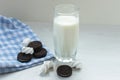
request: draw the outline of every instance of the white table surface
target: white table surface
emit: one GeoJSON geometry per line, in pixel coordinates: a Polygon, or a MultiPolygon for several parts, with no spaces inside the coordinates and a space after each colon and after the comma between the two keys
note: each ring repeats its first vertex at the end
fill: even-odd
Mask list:
{"type": "MultiPolygon", "coordinates": [[[[35,67],[20,71],[12,73],[0,75],[0,80],[120,80],[120,26],[116,26],[94,25],[81,25],[80,28],[80,39],[79,50],[76,58],[80,60],[83,66],[81,70],[82,71],[73,71],[73,75],[71,77],[67,78],[60,78],[54,73],[56,72],[50,72],[48,75],[44,76],[40,76],[40,69],[41,65],[35,67]]],[[[24,22],[31,26],[35,33],[37,33],[40,38],[46,45],[48,47],[53,51],[54,51],[53,46],[52,26],[53,25],[48,24],[48,23],[30,22],[24,22]]]]}

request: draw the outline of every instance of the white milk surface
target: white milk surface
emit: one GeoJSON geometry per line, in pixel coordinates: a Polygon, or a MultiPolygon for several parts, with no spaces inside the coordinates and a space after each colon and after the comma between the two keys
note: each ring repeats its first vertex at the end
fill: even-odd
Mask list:
{"type": "Polygon", "coordinates": [[[57,59],[62,61],[65,60],[72,60],[73,57],[74,59],[78,45],[79,37],[79,19],[73,16],[57,16],[56,18],[55,16],[54,23],[54,36],[55,50],[55,54],[56,58],[59,58],[57,59]]]}

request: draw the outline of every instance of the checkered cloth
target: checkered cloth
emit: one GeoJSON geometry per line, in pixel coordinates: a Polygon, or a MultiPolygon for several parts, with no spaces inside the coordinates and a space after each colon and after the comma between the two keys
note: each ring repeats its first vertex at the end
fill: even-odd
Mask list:
{"type": "Polygon", "coordinates": [[[11,17],[9,18],[0,15],[0,73],[5,73],[17,71],[29,68],[37,65],[42,63],[44,61],[48,59],[51,59],[53,56],[49,49],[43,44],[43,47],[47,49],[48,52],[46,57],[38,59],[32,59],[30,62],[26,63],[22,63],[18,61],[17,60],[17,56],[20,51],[21,51],[22,46],[21,42],[22,44],[22,42],[25,38],[29,38],[34,41],[35,40],[39,40],[36,34],[34,33],[33,32],[28,25],[25,24],[21,22],[21,21],[11,17]]]}

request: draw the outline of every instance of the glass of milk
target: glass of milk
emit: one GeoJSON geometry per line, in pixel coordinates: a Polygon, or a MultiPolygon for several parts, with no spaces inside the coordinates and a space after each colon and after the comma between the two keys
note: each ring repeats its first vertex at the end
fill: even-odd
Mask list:
{"type": "Polygon", "coordinates": [[[78,46],[79,38],[79,12],[75,5],[69,4],[60,4],[62,5],[57,5],[55,8],[55,14],[53,24],[54,28],[53,26],[54,42],[55,56],[58,61],[65,62],[70,62],[74,60],[76,55],[78,46]]]}

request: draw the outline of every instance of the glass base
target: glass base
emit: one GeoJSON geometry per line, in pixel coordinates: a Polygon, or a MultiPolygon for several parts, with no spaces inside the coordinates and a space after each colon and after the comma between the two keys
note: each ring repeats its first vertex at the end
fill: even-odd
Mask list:
{"type": "Polygon", "coordinates": [[[62,58],[56,57],[57,60],[61,62],[73,62],[75,60],[72,58],[62,58]]]}

